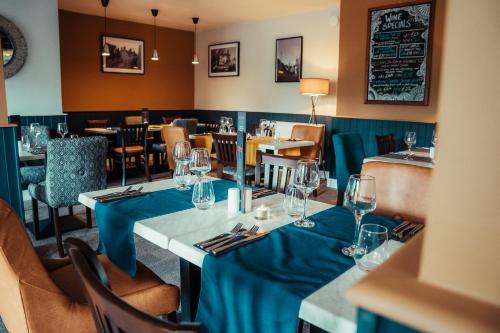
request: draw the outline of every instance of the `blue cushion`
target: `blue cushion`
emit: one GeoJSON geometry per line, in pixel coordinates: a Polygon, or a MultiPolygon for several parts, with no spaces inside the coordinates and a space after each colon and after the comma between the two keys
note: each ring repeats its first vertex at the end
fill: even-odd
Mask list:
{"type": "Polygon", "coordinates": [[[22,167],[20,168],[21,182],[23,187],[27,187],[29,184],[34,183],[34,184],[39,183],[45,180],[45,166],[41,165],[43,166],[30,166],[22,167]]]}
{"type": "Polygon", "coordinates": [[[365,154],[362,138],[358,133],[341,133],[333,136],[333,142],[336,166],[336,170],[337,188],[339,192],[345,192],[348,182],[350,174],[360,174],[365,154]]]}

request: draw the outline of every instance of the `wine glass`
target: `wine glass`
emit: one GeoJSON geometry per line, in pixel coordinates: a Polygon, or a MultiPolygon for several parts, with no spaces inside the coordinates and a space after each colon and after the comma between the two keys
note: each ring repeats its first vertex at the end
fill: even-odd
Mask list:
{"type": "Polygon", "coordinates": [[[215,201],[215,197],[213,185],[211,181],[198,181],[194,186],[192,197],[192,201],[196,208],[201,210],[205,210],[210,208],[214,205],[215,201]]]}
{"type": "Polygon", "coordinates": [[[348,256],[352,256],[356,245],[355,244],[358,238],[362,217],[376,208],[376,193],[375,178],[371,176],[367,175],[354,174],[349,177],[349,181],[344,196],[344,206],[352,211],[356,222],[355,229],[355,233],[352,246],[342,248],[342,253],[348,256]]]}
{"type": "Polygon", "coordinates": [[[353,257],[358,267],[365,272],[369,272],[381,264],[389,257],[388,248],[388,229],[382,225],[374,224],[366,224],[361,226],[361,227],[354,251],[353,257]]]}
{"type": "Polygon", "coordinates": [[[35,137],[35,141],[34,144],[35,148],[38,147],[38,139],[41,133],[41,128],[39,123],[31,123],[30,126],[30,131],[31,135],[35,137]]]}
{"type": "Polygon", "coordinates": [[[231,128],[232,127],[234,123],[233,122],[233,118],[231,117],[226,117],[226,123],[228,128],[231,128]]]}
{"type": "Polygon", "coordinates": [[[191,182],[191,174],[189,168],[189,163],[182,163],[176,162],[173,174],[173,178],[175,182],[178,186],[177,185],[176,189],[181,191],[188,190],[191,188],[188,186],[191,182]]]}
{"type": "Polygon", "coordinates": [[[190,160],[189,165],[191,172],[195,174],[198,178],[198,182],[200,182],[202,177],[211,170],[211,165],[210,156],[206,148],[194,148],[191,152],[191,156],[190,160]]]}
{"type": "Polygon", "coordinates": [[[67,135],[68,131],[68,128],[66,123],[58,123],[57,127],[57,131],[59,135],[63,138],[67,135]]]}
{"type": "Polygon", "coordinates": [[[264,119],[260,119],[259,122],[259,124],[261,136],[266,136],[266,131],[268,127],[268,120],[264,119]]]}
{"type": "Polygon", "coordinates": [[[406,157],[406,159],[411,159],[413,155],[412,149],[411,151],[412,146],[416,144],[416,132],[412,131],[408,131],[405,133],[404,140],[405,142],[408,147],[408,154],[406,157]]]}
{"type": "Polygon", "coordinates": [[[315,226],[315,223],[307,219],[306,215],[306,211],[307,201],[309,194],[319,187],[320,181],[320,176],[319,171],[318,164],[316,160],[299,160],[295,171],[293,183],[303,194],[304,198],[303,210],[301,219],[294,222],[294,225],[298,227],[311,228],[315,226]]]}
{"type": "Polygon", "coordinates": [[[177,165],[178,164],[189,164],[189,163],[191,156],[191,146],[189,141],[180,141],[175,144],[173,151],[173,158],[177,165]]]}
{"type": "Polygon", "coordinates": [[[295,218],[300,218],[303,212],[304,202],[304,196],[301,190],[294,186],[295,185],[290,185],[287,189],[285,193],[285,197],[283,203],[283,207],[285,211],[290,217],[295,218]]]}

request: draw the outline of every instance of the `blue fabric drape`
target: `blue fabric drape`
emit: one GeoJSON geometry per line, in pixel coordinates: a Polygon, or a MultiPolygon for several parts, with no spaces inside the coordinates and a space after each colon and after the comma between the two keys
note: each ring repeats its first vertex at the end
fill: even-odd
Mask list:
{"type": "MultiPolygon", "coordinates": [[[[133,229],[136,221],[163,215],[187,209],[193,208],[192,199],[192,190],[179,191],[174,188],[149,193],[143,196],[127,199],[114,201],[106,203],[96,203],[95,212],[96,223],[99,229],[99,249],[102,253],[106,254],[113,263],[133,277],[136,273],[136,256],[133,229]]],[[[236,186],[236,183],[228,180],[218,180],[213,182],[216,201],[220,201],[227,200],[227,193],[229,188],[236,186]]]]}
{"type": "MultiPolygon", "coordinates": [[[[300,305],[303,299],[334,279],[354,265],[353,259],[342,255],[341,249],[351,244],[354,233],[354,219],[352,213],[342,207],[333,207],[310,217],[317,225],[311,229],[300,229],[291,224],[275,230],[268,236],[256,242],[217,257],[206,255],[202,267],[202,283],[199,307],[196,320],[202,323],[205,332],[214,333],[254,333],[261,332],[270,333],[295,332],[300,305]]],[[[385,217],[369,214],[363,218],[363,223],[375,223],[382,224],[392,229],[397,223],[385,217]]]]}

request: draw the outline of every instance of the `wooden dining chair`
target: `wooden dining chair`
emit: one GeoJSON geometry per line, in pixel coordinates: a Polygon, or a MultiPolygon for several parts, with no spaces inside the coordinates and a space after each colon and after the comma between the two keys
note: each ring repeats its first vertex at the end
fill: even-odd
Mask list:
{"type": "Polygon", "coordinates": [[[162,116],[162,120],[163,124],[171,124],[175,118],[176,117],[170,117],[162,116]]]}
{"type": "Polygon", "coordinates": [[[112,122],[108,119],[87,119],[86,122],[87,128],[105,128],[110,127],[111,123],[112,122]]]}
{"type": "Polygon", "coordinates": [[[167,162],[170,170],[175,170],[175,162],[173,158],[173,153],[174,147],[177,142],[189,141],[189,136],[186,128],[182,127],[172,126],[163,126],[161,133],[162,139],[166,147],[167,162]]]}
{"type": "Polygon", "coordinates": [[[126,125],[136,125],[143,124],[143,117],[141,116],[125,116],[124,119],[123,123],[126,125]]]}
{"type": "Polygon", "coordinates": [[[384,155],[396,151],[396,143],[394,134],[390,133],[392,134],[380,135],[382,136],[376,135],[376,139],[378,151],[378,155],[384,155]]]}
{"type": "Polygon", "coordinates": [[[326,162],[324,156],[325,142],[325,125],[321,124],[317,125],[307,124],[297,124],[292,127],[291,139],[297,139],[310,141],[314,141],[314,146],[300,147],[300,155],[302,158],[313,159],[317,160],[319,166],[323,171],[323,176],[326,180],[326,162]]]}
{"type": "Polygon", "coordinates": [[[148,151],[147,138],[148,124],[142,124],[138,125],[122,125],[118,134],[121,145],[111,149],[114,156],[114,163],[121,164],[122,170],[122,186],[125,186],[127,179],[126,174],[127,160],[130,164],[132,158],[134,158],[135,165],[138,173],[140,169],[142,156],[144,156],[144,169],[147,181],[151,183],[151,178],[149,170],[148,159],[148,151]]]}
{"type": "Polygon", "coordinates": [[[189,135],[190,134],[196,134],[197,131],[198,119],[194,118],[187,118],[185,119],[181,118],[177,118],[172,122],[173,126],[183,127],[187,129],[189,135]]]}
{"type": "Polygon", "coordinates": [[[95,324],[98,333],[130,333],[134,332],[165,333],[184,332],[182,333],[200,332],[202,326],[197,323],[177,323],[175,311],[168,314],[166,319],[161,319],[139,310],[123,300],[112,291],[106,272],[103,266],[92,249],[84,242],[75,238],[68,238],[65,243],[70,258],[76,272],[76,277],[83,288],[85,297],[92,314],[95,324]]]}
{"type": "MultiPolygon", "coordinates": [[[[216,151],[217,167],[217,174],[218,178],[221,178],[235,180],[237,173],[237,160],[236,156],[237,144],[237,136],[233,134],[223,134],[212,132],[213,142],[216,151]]],[[[249,166],[245,168],[245,178],[247,183],[251,182],[255,175],[255,168],[249,166]]]]}
{"type": "Polygon", "coordinates": [[[261,186],[262,167],[264,170],[263,187],[273,190],[280,193],[285,193],[289,185],[293,180],[294,174],[297,167],[297,163],[300,159],[300,157],[296,157],[276,155],[265,153],[258,151],[257,154],[255,173],[255,184],[257,187],[261,186]]]}

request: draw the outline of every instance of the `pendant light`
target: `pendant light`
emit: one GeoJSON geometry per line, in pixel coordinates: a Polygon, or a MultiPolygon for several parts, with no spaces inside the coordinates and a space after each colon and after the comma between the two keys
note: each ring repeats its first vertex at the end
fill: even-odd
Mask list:
{"type": "Polygon", "coordinates": [[[194,37],[194,55],[193,57],[192,64],[196,65],[200,63],[199,62],[196,50],[196,45],[197,27],[197,23],[199,22],[199,18],[197,17],[193,17],[192,20],[195,26],[194,37]]]}
{"type": "Polygon", "coordinates": [[[157,9],[151,9],[152,14],[154,18],[154,48],[151,60],[156,61],[160,60],[159,59],[158,50],[157,52],[156,45],[156,18],[158,14],[159,10],[157,9]]]}
{"type": "Polygon", "coordinates": [[[101,0],[101,3],[104,8],[104,33],[103,42],[102,51],[101,55],[105,57],[110,55],[109,47],[106,42],[107,26],[107,15],[106,10],[109,3],[109,0],[101,0]]]}

